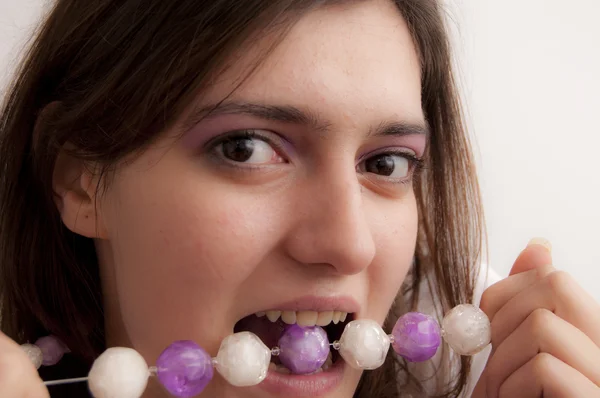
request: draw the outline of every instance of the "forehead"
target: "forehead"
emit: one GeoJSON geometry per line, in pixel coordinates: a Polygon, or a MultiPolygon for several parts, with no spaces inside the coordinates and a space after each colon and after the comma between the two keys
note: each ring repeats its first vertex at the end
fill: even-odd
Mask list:
{"type": "Polygon", "coordinates": [[[328,119],[360,124],[366,117],[375,123],[380,119],[398,118],[413,122],[423,121],[421,106],[421,81],[419,60],[409,30],[399,11],[391,1],[368,1],[317,9],[302,17],[264,60],[260,60],[261,53],[272,44],[273,37],[265,36],[239,53],[226,71],[218,77],[211,89],[202,96],[202,103],[216,103],[233,91],[229,99],[268,104],[290,105],[315,111],[328,119]],[[262,61],[257,69],[247,76],[258,60],[262,61]],[[246,79],[240,84],[241,77],[246,79]]]}

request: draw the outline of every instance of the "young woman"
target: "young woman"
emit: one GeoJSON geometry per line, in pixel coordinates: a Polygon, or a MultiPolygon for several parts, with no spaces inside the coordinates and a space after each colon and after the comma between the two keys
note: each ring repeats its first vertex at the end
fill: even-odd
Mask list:
{"type": "MultiPolygon", "coordinates": [[[[483,216],[468,139],[463,126],[440,4],[434,0],[361,1],[325,0],[145,0],[58,0],[44,21],[10,89],[1,117],[0,250],[3,337],[0,341],[0,397],[87,396],[86,383],[46,388],[40,381],[85,376],[94,360],[109,346],[133,347],[150,365],[175,340],[193,340],[214,356],[225,336],[250,329],[266,342],[280,324],[323,325],[332,338],[339,337],[339,325],[354,319],[373,319],[389,331],[400,314],[425,308],[438,319],[456,305],[475,301],[475,283],[480,273],[483,216]],[[47,335],[57,336],[71,351],[57,364],[37,371],[19,345],[47,335]]],[[[597,304],[565,273],[552,268],[548,246],[535,240],[517,259],[510,276],[485,291],[481,304],[492,324],[492,350],[483,372],[470,369],[470,360],[442,349],[432,361],[410,365],[390,351],[384,365],[372,371],[356,371],[337,356],[323,372],[300,376],[273,365],[264,383],[239,389],[216,375],[201,397],[272,397],[305,396],[340,397],[455,396],[470,394],[468,379],[473,378],[474,397],[600,397],[600,312],[597,304]]],[[[143,397],[165,397],[170,395],[152,378],[143,397]]]]}

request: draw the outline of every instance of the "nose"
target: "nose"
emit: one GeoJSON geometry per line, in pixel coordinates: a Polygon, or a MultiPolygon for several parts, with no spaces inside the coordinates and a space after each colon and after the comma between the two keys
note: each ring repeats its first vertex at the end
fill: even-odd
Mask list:
{"type": "Polygon", "coordinates": [[[296,197],[293,218],[295,223],[286,241],[287,251],[297,262],[307,265],[326,265],[339,274],[352,275],[361,272],[371,264],[376,252],[376,247],[368,221],[368,215],[365,208],[361,186],[353,169],[351,168],[342,178],[338,172],[334,177],[323,174],[309,177],[296,187],[298,193],[296,197]]]}

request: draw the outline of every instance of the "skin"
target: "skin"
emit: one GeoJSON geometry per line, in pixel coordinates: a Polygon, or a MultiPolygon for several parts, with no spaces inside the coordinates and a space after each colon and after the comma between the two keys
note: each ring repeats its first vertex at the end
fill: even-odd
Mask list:
{"type": "MultiPolygon", "coordinates": [[[[181,117],[181,123],[141,155],[120,168],[103,197],[94,196],[97,183],[93,176],[82,175],[80,196],[67,196],[62,205],[65,222],[79,233],[95,238],[101,262],[109,345],[132,346],[151,364],[172,341],[191,338],[213,355],[239,319],[259,311],[281,308],[281,304],[309,294],[324,297],[351,295],[361,307],[355,316],[383,322],[410,266],[414,251],[418,224],[416,202],[409,172],[391,178],[360,170],[371,154],[399,150],[421,157],[426,144],[426,136],[370,136],[382,123],[393,122],[423,125],[419,63],[408,29],[391,2],[367,2],[355,6],[320,10],[305,17],[258,70],[230,97],[231,101],[295,107],[316,116],[322,129],[303,124],[274,122],[235,113],[203,120],[177,139],[192,109],[218,102],[228,94],[255,59],[256,50],[251,49],[220,77],[211,89],[181,117]],[[276,142],[285,141],[275,152],[259,140],[262,150],[252,164],[235,163],[205,146],[216,137],[240,129],[254,129],[276,142]],[[96,203],[99,214],[84,218],[81,199],[91,206],[96,203]]],[[[259,387],[237,389],[217,377],[206,390],[205,396],[264,397],[266,393],[259,387]]],[[[348,368],[341,386],[330,397],[350,397],[355,389],[361,373],[348,368]]],[[[401,157],[395,157],[399,171],[408,161],[401,157]]],[[[258,50],[271,43],[267,37],[258,50]]],[[[151,396],[163,396],[157,390],[151,396]]]]}
{"type": "MultiPolygon", "coordinates": [[[[408,172],[391,179],[366,170],[362,161],[391,148],[420,156],[426,143],[424,135],[373,137],[368,133],[386,121],[422,125],[419,64],[407,27],[390,2],[361,2],[354,5],[314,11],[301,20],[272,55],[231,97],[237,101],[294,106],[313,113],[327,129],[317,130],[305,125],[267,121],[250,116],[230,115],[200,122],[178,139],[184,120],[194,107],[217,102],[230,91],[255,54],[249,50],[183,115],[181,124],[165,134],[144,153],[121,166],[102,197],[95,194],[100,181],[76,160],[60,157],[54,182],[63,221],[73,231],[97,240],[105,300],[108,344],[135,347],[150,364],[174,340],[193,339],[214,356],[222,339],[231,333],[237,320],[256,311],[279,308],[277,304],[308,294],[330,296],[350,293],[360,306],[357,317],[383,321],[406,275],[413,255],[417,231],[417,207],[408,172]],[[259,141],[259,166],[226,161],[219,146],[215,151],[205,146],[210,139],[238,128],[259,129],[271,139],[286,141],[275,152],[259,141]]],[[[569,278],[569,288],[555,290],[568,276],[543,265],[551,262],[520,256],[510,277],[486,291],[483,307],[492,319],[495,349],[475,393],[479,396],[509,396],[526,388],[537,396],[566,396],[560,386],[569,384],[571,396],[598,394],[598,380],[588,365],[600,359],[597,349],[600,321],[589,321],[599,311],[569,278]],[[582,360],[572,361],[561,358],[559,347],[567,341],[580,348],[582,360]],[[526,321],[545,307],[548,320],[560,325],[540,332],[539,323],[526,321]],[[518,350],[534,341],[546,355],[539,366],[535,350],[518,350]],[[533,378],[537,383],[523,387],[523,381],[533,378]],[[577,374],[582,383],[568,383],[577,374]]],[[[15,344],[0,338],[0,348],[10,360],[0,361],[0,395],[18,397],[47,395],[34,369],[15,344]]],[[[262,389],[235,389],[216,377],[203,396],[266,397],[262,389]]],[[[347,368],[341,386],[327,397],[352,397],[361,373],[347,368]]],[[[152,384],[145,397],[166,396],[152,384]]],[[[402,156],[393,158],[398,171],[409,163],[402,156]]]]}
{"type": "Polygon", "coordinates": [[[533,244],[521,253],[513,266],[509,277],[488,288],[482,296],[481,307],[490,318],[492,329],[492,350],[487,364],[473,394],[474,398],[542,397],[600,397],[600,371],[597,365],[600,358],[600,308],[597,302],[579,286],[569,274],[554,267],[548,245],[533,244]]]}

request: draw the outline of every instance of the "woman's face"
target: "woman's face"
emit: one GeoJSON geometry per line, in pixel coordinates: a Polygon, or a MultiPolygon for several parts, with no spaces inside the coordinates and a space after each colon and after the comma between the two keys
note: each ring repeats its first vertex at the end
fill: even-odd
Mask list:
{"type": "MultiPolygon", "coordinates": [[[[254,63],[267,38],[245,51],[184,114],[179,124],[140,156],[120,168],[98,206],[107,239],[97,240],[104,288],[107,336],[109,345],[131,345],[152,365],[163,349],[175,340],[193,339],[215,357],[221,342],[243,317],[256,329],[277,328],[278,324],[252,315],[258,312],[282,311],[286,322],[293,322],[294,316],[306,323],[333,321],[334,311],[353,313],[347,318],[367,318],[383,322],[412,262],[417,232],[417,209],[412,183],[415,160],[423,155],[426,139],[421,102],[419,61],[405,22],[391,2],[375,1],[316,10],[302,19],[263,64],[214,112],[202,120],[194,112],[219,102],[227,96],[254,63]],[[185,125],[185,134],[176,139],[185,125]]],[[[273,375],[257,387],[233,388],[217,376],[205,391],[209,397],[323,396],[351,397],[361,374],[339,361],[328,371],[309,376],[273,375]]],[[[150,387],[147,396],[162,396],[157,388],[150,387]]]]}

